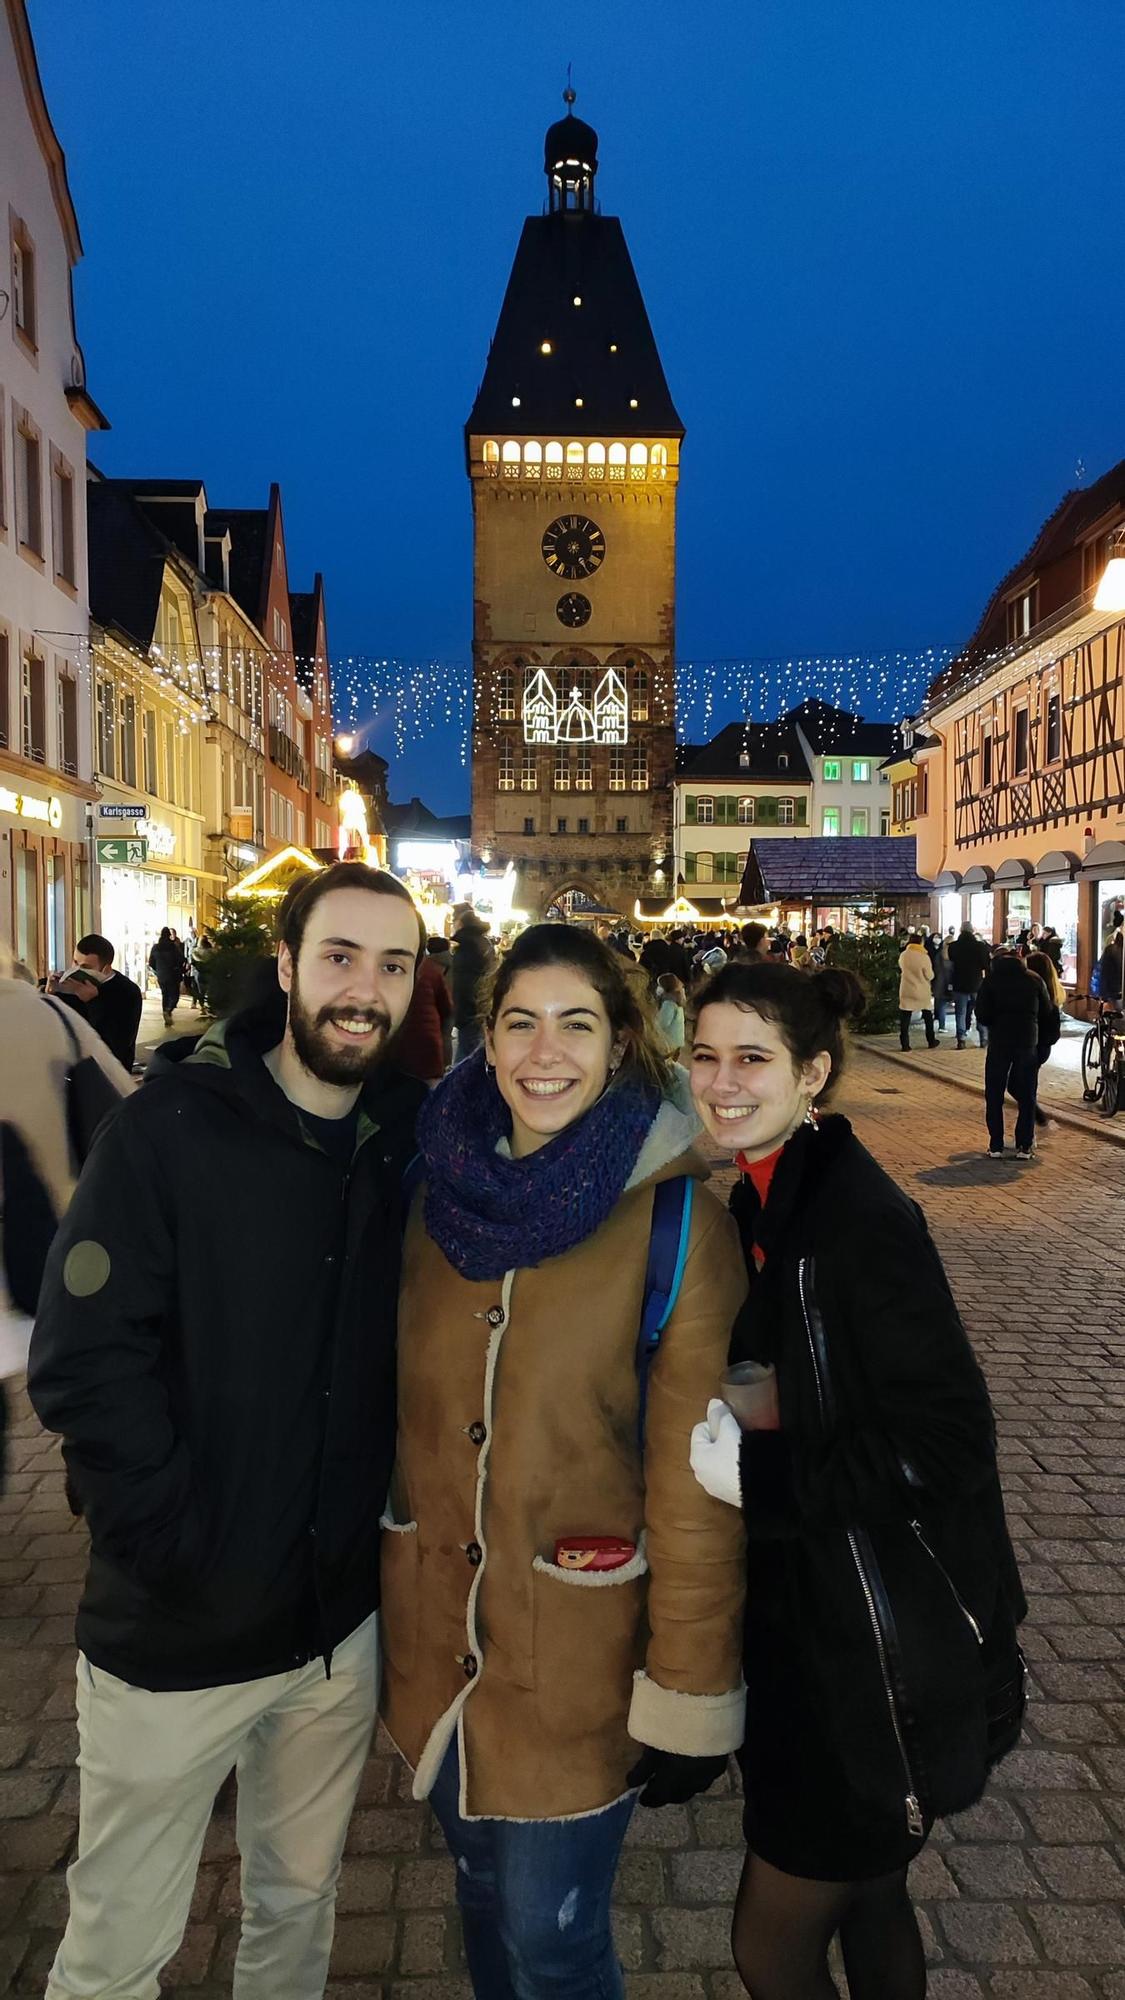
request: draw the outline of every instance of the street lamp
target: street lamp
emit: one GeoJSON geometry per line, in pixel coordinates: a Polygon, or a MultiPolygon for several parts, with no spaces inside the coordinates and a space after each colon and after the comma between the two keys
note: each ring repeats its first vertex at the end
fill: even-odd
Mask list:
{"type": "Polygon", "coordinates": [[[335,746],[338,753],[344,757],[350,757],[354,747],[354,736],[349,733],[340,733],[335,740],[335,746]]]}
{"type": "Polygon", "coordinates": [[[1093,609],[1113,613],[1125,612],[1125,530],[1118,530],[1111,541],[1107,563],[1093,601],[1093,609]]]}

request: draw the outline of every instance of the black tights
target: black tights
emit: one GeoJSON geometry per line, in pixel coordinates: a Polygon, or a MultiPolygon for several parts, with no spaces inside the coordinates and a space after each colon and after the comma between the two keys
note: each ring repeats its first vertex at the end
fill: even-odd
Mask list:
{"type": "Polygon", "coordinates": [[[744,1867],[733,1918],[732,1945],[737,1968],[751,2000],[839,2000],[828,1966],[828,1952],[833,1936],[839,1932],[851,2000],[922,2000],[926,1990],[925,1961],[917,1924],[907,1890],[905,1869],[868,1881],[856,1883],[824,1882],[787,1875],[750,1853],[744,1867]]]}

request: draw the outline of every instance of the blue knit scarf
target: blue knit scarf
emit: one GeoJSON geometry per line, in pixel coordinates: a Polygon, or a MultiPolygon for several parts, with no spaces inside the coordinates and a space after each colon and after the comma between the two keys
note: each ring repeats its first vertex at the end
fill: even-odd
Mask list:
{"type": "Polygon", "coordinates": [[[635,1076],[621,1077],[583,1116],[534,1153],[518,1161],[496,1151],[499,1140],[511,1134],[512,1119],[481,1050],[455,1067],[430,1095],[419,1116],[417,1132],[427,1177],[426,1230],[456,1270],[473,1281],[500,1277],[510,1269],[532,1267],[562,1253],[593,1234],[610,1213],[627,1184],[660,1104],[659,1091],[635,1076]]]}

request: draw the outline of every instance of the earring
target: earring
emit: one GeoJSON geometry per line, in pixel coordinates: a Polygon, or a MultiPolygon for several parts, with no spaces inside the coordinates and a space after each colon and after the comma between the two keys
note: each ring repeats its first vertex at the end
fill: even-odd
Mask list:
{"type": "Polygon", "coordinates": [[[495,1074],[495,1066],[486,1056],[485,1063],[485,1067],[486,1075],[491,1076],[495,1074]]]}
{"type": "Polygon", "coordinates": [[[804,1117],[802,1123],[816,1130],[819,1125],[819,1117],[810,1098],[807,1103],[804,1117]]]}

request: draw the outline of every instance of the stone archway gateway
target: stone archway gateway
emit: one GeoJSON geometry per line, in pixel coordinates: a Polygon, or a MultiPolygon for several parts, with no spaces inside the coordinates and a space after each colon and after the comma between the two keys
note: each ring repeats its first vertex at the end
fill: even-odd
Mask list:
{"type": "Polygon", "coordinates": [[[605,903],[594,884],[576,877],[545,890],[541,902],[541,917],[547,921],[592,921],[599,918],[610,919],[621,914],[605,903]]]}

